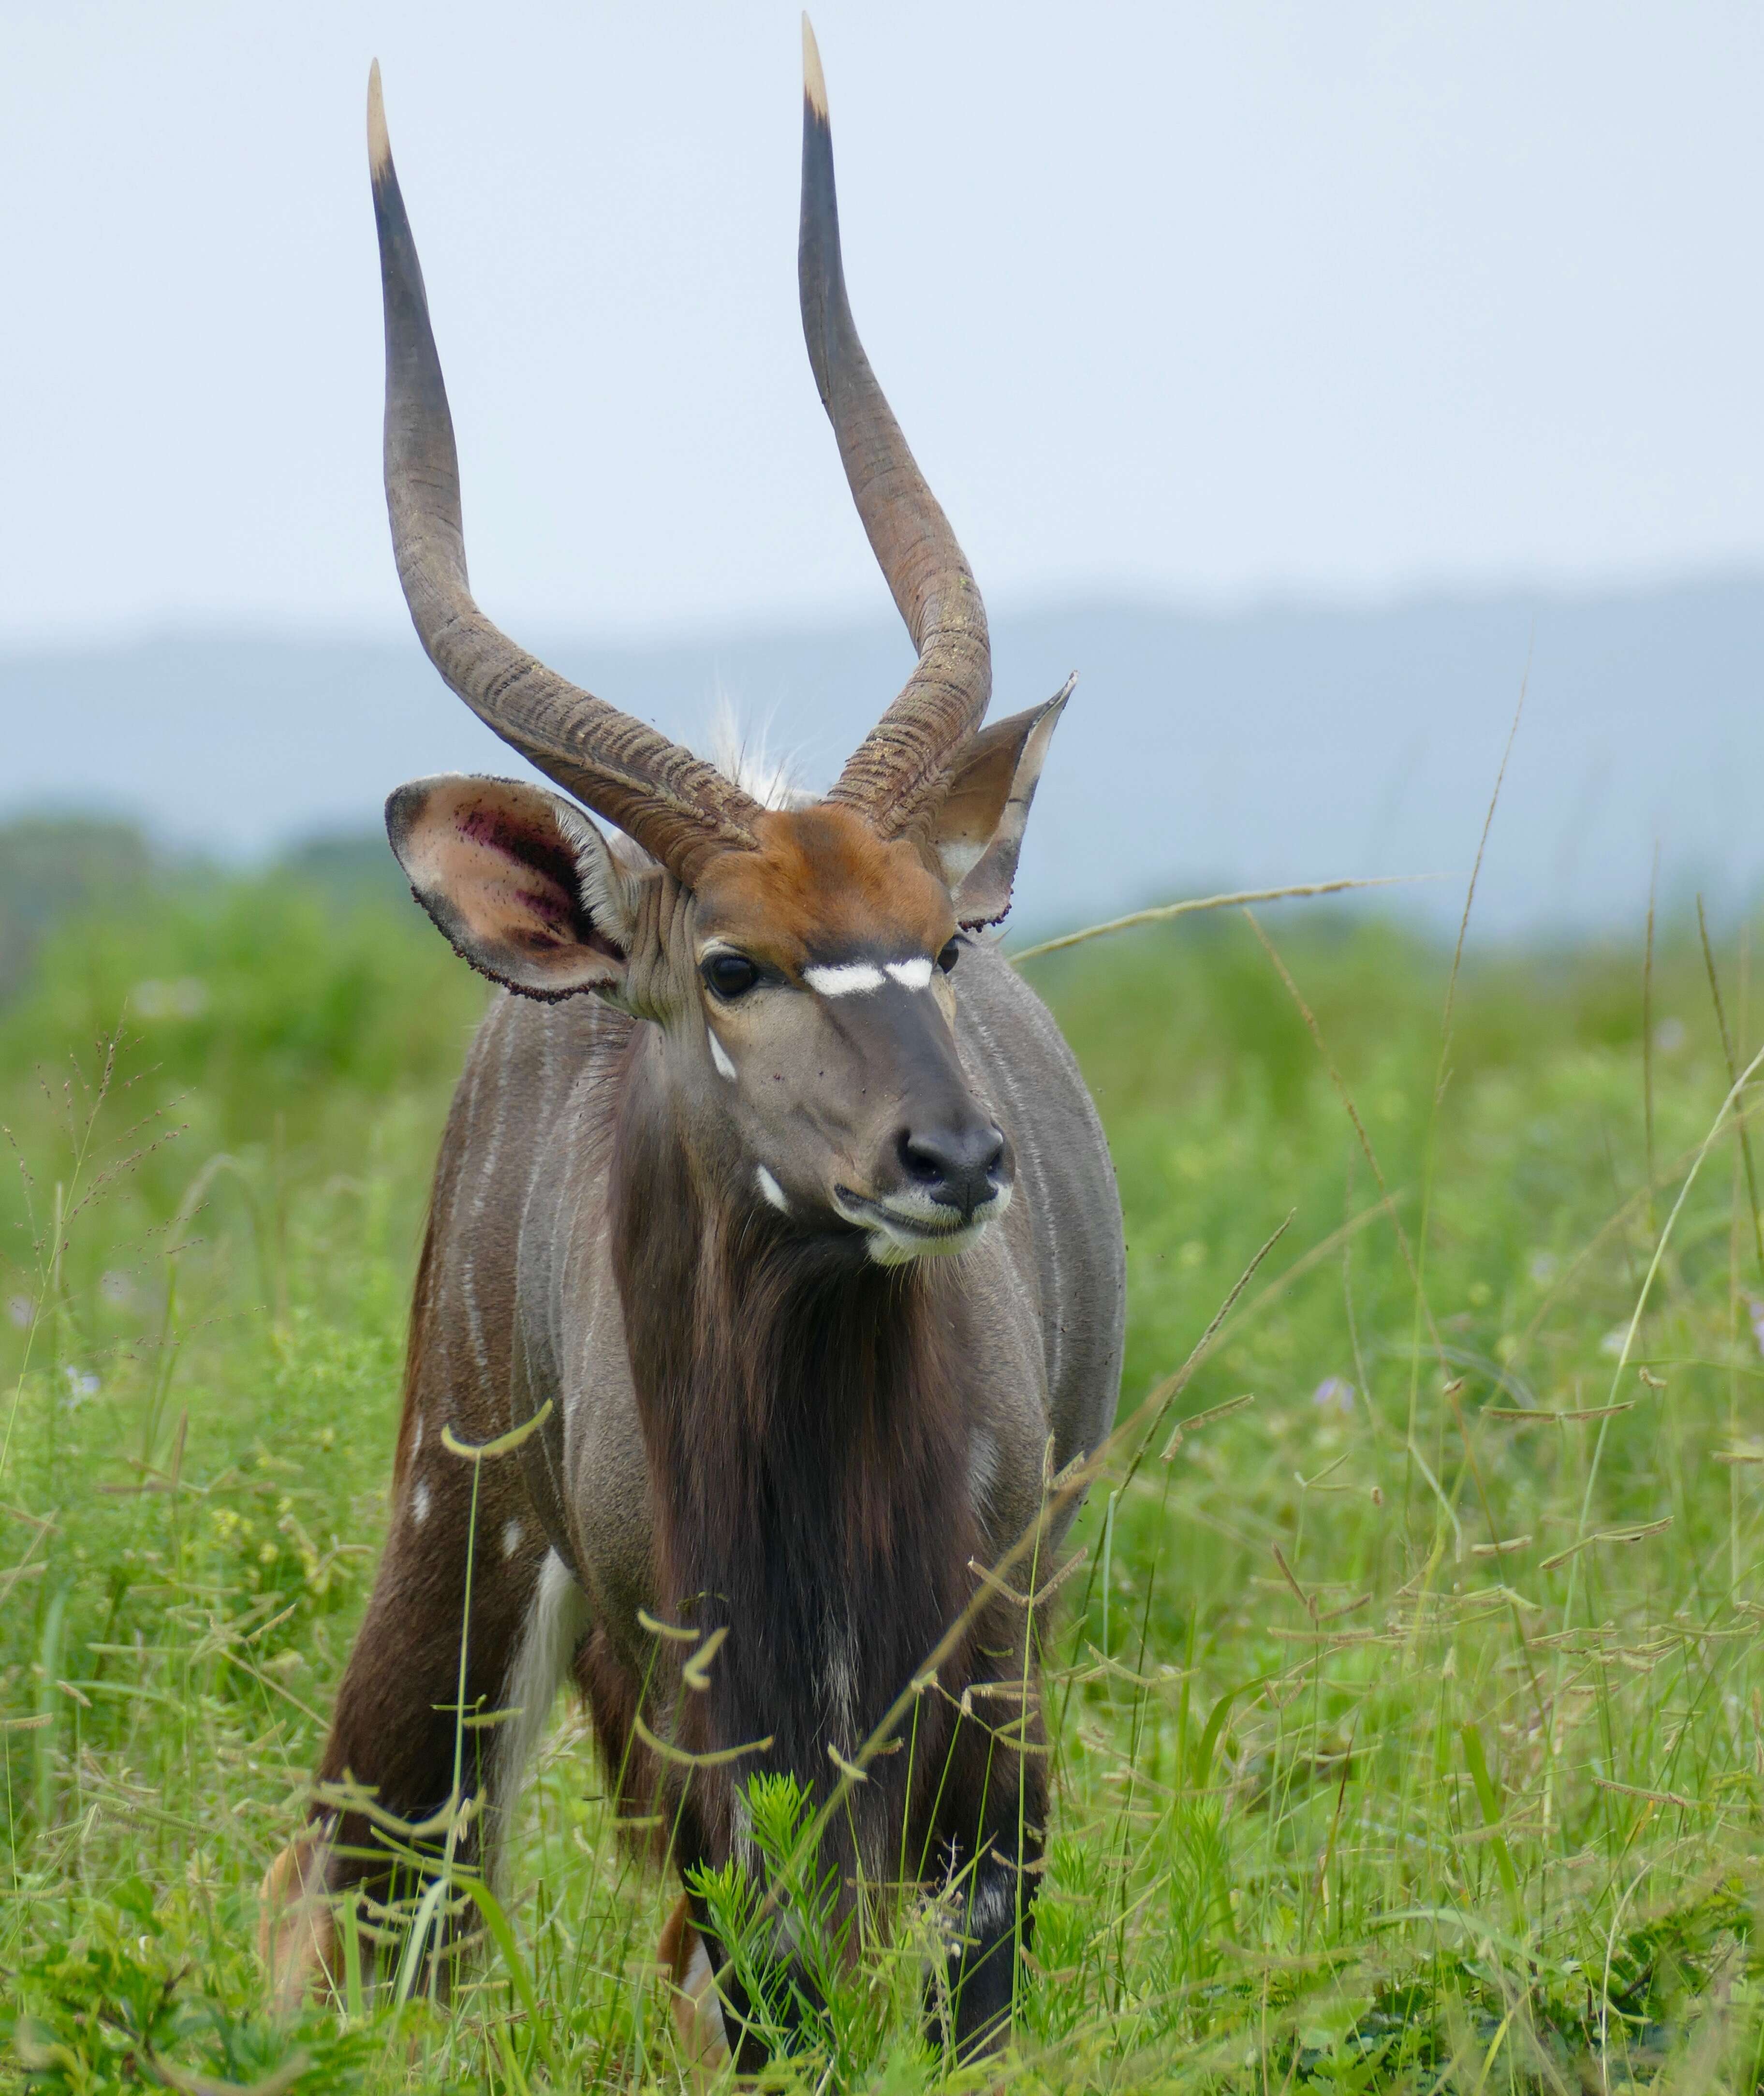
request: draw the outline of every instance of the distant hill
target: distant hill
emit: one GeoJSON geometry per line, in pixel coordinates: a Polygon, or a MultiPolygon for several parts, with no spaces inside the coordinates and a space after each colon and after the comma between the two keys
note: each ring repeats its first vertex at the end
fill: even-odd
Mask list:
{"type": "MultiPolygon", "coordinates": [[[[1764,884],[1764,579],[1738,579],[1579,596],[1439,597],[1362,609],[1273,605],[1214,615],[1127,602],[1006,607],[995,615],[995,712],[1020,707],[1081,672],[1045,779],[1020,891],[1020,924],[1072,922],[1167,895],[1351,875],[1445,872],[1450,884],[1403,893],[1402,907],[1441,924],[1455,920],[1522,683],[1529,693],[1478,892],[1484,928],[1531,934],[1639,925],[1657,839],[1667,900],[1700,886],[1730,906],[1764,884]]],[[[382,643],[181,635],[110,649],[0,657],[0,813],[55,809],[136,817],[164,841],[232,858],[265,855],[312,835],[372,832],[389,788],[423,771],[520,768],[443,688],[408,636],[382,643]]],[[[897,624],[602,646],[579,637],[522,636],[594,690],[702,746],[720,698],[778,747],[800,751],[807,784],[823,783],[899,683],[910,657],[897,624]]]]}

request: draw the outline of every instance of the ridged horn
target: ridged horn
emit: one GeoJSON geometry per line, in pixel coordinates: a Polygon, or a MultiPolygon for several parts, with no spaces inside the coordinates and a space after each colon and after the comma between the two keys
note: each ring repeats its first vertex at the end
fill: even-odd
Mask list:
{"type": "Polygon", "coordinates": [[[989,641],[984,606],[972,574],[943,513],[924,481],[867,360],[853,320],[843,273],[827,92],[812,27],[803,15],[804,103],[799,285],[805,336],[820,397],[832,425],[851,492],[873,550],[919,655],[918,664],[902,691],[845,766],[829,797],[856,806],[887,836],[899,836],[924,819],[958,750],[982,721],[990,693],[989,641]]]}
{"type": "Polygon", "coordinates": [[[689,886],[710,857],[728,849],[752,849],[759,804],[709,765],[653,729],[564,679],[521,648],[482,615],[471,595],[463,541],[456,447],[420,265],[391,156],[377,60],[369,81],[368,138],[382,271],[386,358],[383,474],[396,562],[408,606],[424,650],[449,687],[487,725],[560,785],[631,836],[689,886]]]}

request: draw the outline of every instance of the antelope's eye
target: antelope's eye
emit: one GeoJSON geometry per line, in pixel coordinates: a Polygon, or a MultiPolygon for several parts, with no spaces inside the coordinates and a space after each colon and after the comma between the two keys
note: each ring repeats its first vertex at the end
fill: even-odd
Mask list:
{"type": "Polygon", "coordinates": [[[701,966],[702,977],[713,993],[725,1001],[740,998],[751,989],[760,979],[760,967],[746,956],[731,952],[718,952],[707,958],[701,966]]]}
{"type": "Polygon", "coordinates": [[[958,937],[950,940],[937,956],[937,967],[945,974],[951,972],[957,964],[963,942],[958,937]]]}

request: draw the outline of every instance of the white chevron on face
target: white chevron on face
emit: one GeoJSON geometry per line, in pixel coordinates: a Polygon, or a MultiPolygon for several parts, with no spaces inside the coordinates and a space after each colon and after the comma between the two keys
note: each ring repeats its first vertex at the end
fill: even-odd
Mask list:
{"type": "Polygon", "coordinates": [[[810,966],[803,970],[804,982],[819,995],[832,998],[869,993],[882,988],[886,979],[880,968],[870,963],[854,963],[835,965],[810,966]]]}
{"type": "Polygon", "coordinates": [[[933,964],[928,958],[915,956],[879,965],[866,963],[810,966],[803,970],[803,980],[819,995],[831,998],[871,993],[882,989],[889,980],[910,990],[923,990],[930,985],[933,964]]]}

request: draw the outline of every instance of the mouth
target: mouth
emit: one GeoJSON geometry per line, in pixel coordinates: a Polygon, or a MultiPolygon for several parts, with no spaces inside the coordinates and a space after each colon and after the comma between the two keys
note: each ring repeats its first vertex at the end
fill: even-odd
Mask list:
{"type": "Polygon", "coordinates": [[[1009,1206],[1011,1189],[1001,1188],[965,1218],[945,1206],[925,1199],[882,1201],[860,1195],[841,1184],[833,1189],[834,1206],[843,1218],[867,1234],[868,1256],[876,1264],[886,1266],[905,1264],[918,1258],[956,1255],[972,1248],[1009,1206]]]}

